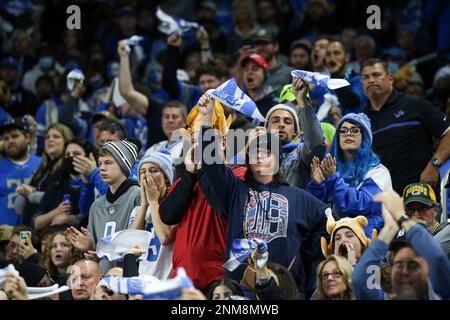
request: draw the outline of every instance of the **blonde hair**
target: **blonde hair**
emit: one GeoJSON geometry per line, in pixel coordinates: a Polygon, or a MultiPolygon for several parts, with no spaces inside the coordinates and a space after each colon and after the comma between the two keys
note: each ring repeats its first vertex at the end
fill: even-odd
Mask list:
{"type": "MultiPolygon", "coordinates": [[[[41,190],[39,186],[46,173],[52,174],[56,172],[60,167],[62,165],[64,152],[61,156],[57,158],[52,160],[45,150],[43,151],[41,163],[37,170],[34,174],[30,183],[30,185],[35,186],[39,190],[41,190]]],[[[51,129],[53,129],[59,132],[63,137],[64,141],[64,145],[69,142],[73,139],[73,134],[70,128],[63,124],[59,123],[54,123],[49,126],[45,132],[45,138],[51,129]]]]}
{"type": "Polygon", "coordinates": [[[342,276],[346,284],[347,289],[342,296],[342,300],[354,300],[355,296],[352,289],[352,278],[353,268],[349,262],[345,258],[331,254],[324,260],[318,265],[316,275],[316,300],[331,300],[325,293],[323,288],[322,279],[322,272],[325,266],[329,262],[334,261],[337,265],[339,269],[342,273],[342,276]]]}

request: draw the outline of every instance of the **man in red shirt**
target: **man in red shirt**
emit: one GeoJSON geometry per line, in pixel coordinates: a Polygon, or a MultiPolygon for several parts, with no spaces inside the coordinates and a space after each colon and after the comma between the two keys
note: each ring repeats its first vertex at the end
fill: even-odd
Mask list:
{"type": "MultiPolygon", "coordinates": [[[[167,196],[160,206],[160,214],[162,222],[168,225],[177,225],[175,239],[174,237],[173,266],[174,272],[179,267],[185,268],[187,274],[193,281],[196,288],[206,292],[212,282],[224,276],[224,270],[222,266],[225,256],[225,252],[228,220],[222,212],[214,211],[205,198],[205,193],[209,197],[215,197],[209,191],[208,182],[202,176],[200,165],[195,164],[188,155],[182,169],[179,173],[179,178],[171,187],[167,196]]],[[[191,136],[191,142],[195,142],[201,127],[201,116],[196,105],[191,111],[186,120],[191,136]]],[[[225,138],[228,130],[228,125],[223,112],[223,107],[217,102],[215,108],[214,128],[225,138]]],[[[232,169],[236,175],[243,179],[245,172],[245,167],[232,169]]],[[[224,138],[221,151],[225,150],[226,141],[224,138]]],[[[222,159],[224,159],[224,152],[221,153],[222,159]]]]}

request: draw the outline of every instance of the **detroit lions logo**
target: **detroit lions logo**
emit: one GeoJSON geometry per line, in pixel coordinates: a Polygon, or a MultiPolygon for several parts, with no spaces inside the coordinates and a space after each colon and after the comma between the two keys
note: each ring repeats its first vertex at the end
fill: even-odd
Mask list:
{"type": "Polygon", "coordinates": [[[403,110],[401,110],[396,113],[394,113],[395,118],[397,119],[404,115],[405,114],[403,110]]]}
{"type": "Polygon", "coordinates": [[[245,212],[246,230],[247,237],[260,239],[268,243],[274,239],[280,237],[287,237],[288,215],[288,202],[287,198],[279,194],[266,191],[259,193],[253,190],[250,190],[250,199],[245,212]]]}

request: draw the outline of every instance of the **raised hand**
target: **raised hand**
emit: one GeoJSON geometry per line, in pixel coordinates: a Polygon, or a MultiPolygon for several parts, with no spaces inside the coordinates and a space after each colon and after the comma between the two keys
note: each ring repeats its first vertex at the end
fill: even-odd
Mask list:
{"type": "Polygon", "coordinates": [[[30,128],[30,138],[32,139],[36,136],[37,130],[37,123],[35,119],[32,115],[26,115],[26,119],[30,128]]]}
{"type": "Polygon", "coordinates": [[[75,248],[76,248],[83,252],[87,252],[92,249],[94,249],[94,245],[92,237],[87,229],[81,227],[81,232],[75,228],[71,227],[66,229],[65,233],[69,240],[75,248]]]}
{"type": "Polygon", "coordinates": [[[196,34],[197,39],[201,45],[202,47],[202,48],[210,46],[209,45],[209,36],[207,30],[203,28],[199,28],[196,34]]]}
{"type": "Polygon", "coordinates": [[[140,256],[145,253],[145,250],[140,246],[135,246],[127,252],[127,254],[131,254],[136,256],[140,256]]]}
{"type": "Polygon", "coordinates": [[[96,251],[92,250],[89,250],[83,254],[86,259],[95,261],[99,262],[100,260],[100,259],[97,254],[96,251]]]}
{"type": "Polygon", "coordinates": [[[292,85],[292,90],[295,97],[300,108],[304,108],[307,104],[307,93],[309,92],[310,88],[309,84],[302,79],[294,76],[293,80],[291,87],[292,85]]]}
{"type": "Polygon", "coordinates": [[[180,34],[176,33],[175,33],[168,36],[167,41],[168,45],[178,47],[180,47],[182,43],[182,38],[180,34]]]}
{"type": "Polygon", "coordinates": [[[311,179],[314,183],[318,184],[322,184],[325,180],[325,177],[320,166],[320,162],[319,158],[315,156],[312,160],[311,167],[311,179]]]}
{"type": "Polygon", "coordinates": [[[8,296],[11,300],[28,300],[28,290],[25,282],[23,278],[19,276],[20,277],[17,277],[11,273],[7,273],[6,278],[6,282],[4,290],[8,296]]]}
{"type": "Polygon", "coordinates": [[[159,190],[157,185],[152,176],[149,174],[144,177],[146,185],[145,192],[146,192],[146,196],[149,202],[157,203],[161,195],[161,190],[159,190]]]}
{"type": "Polygon", "coordinates": [[[148,207],[149,202],[148,202],[146,190],[146,186],[145,173],[141,173],[140,176],[140,192],[141,206],[143,206],[148,207]]]}
{"type": "Polygon", "coordinates": [[[355,265],[357,262],[356,252],[353,244],[345,242],[346,243],[344,243],[347,249],[347,258],[348,262],[352,265],[355,265]]]}
{"type": "Polygon", "coordinates": [[[328,178],[332,176],[336,171],[336,159],[334,158],[329,154],[327,154],[325,158],[321,163],[320,166],[322,171],[325,178],[328,178]]]}
{"type": "Polygon", "coordinates": [[[73,158],[73,163],[75,171],[84,176],[87,180],[87,176],[97,167],[96,161],[92,153],[90,153],[89,158],[81,155],[77,156],[73,158]]]}
{"type": "Polygon", "coordinates": [[[123,58],[128,56],[127,50],[126,49],[127,45],[125,40],[122,40],[118,42],[118,44],[117,51],[120,58],[123,58]]]}
{"type": "Polygon", "coordinates": [[[206,117],[212,116],[213,111],[214,107],[214,103],[207,93],[204,93],[200,98],[197,105],[198,105],[199,111],[201,113],[203,118],[206,117]]]}
{"type": "Polygon", "coordinates": [[[198,163],[198,161],[196,161],[196,155],[198,148],[198,143],[194,143],[188,150],[184,160],[186,170],[192,173],[196,173],[199,168],[198,163]]]}
{"type": "Polygon", "coordinates": [[[34,248],[30,237],[27,234],[26,241],[26,242],[20,244],[18,251],[19,255],[25,260],[35,253],[37,253],[37,250],[34,248]]]}
{"type": "Polygon", "coordinates": [[[405,212],[403,199],[394,191],[390,190],[390,191],[381,192],[374,196],[374,201],[382,203],[382,213],[385,224],[397,224],[396,221],[398,221],[405,212]]]}

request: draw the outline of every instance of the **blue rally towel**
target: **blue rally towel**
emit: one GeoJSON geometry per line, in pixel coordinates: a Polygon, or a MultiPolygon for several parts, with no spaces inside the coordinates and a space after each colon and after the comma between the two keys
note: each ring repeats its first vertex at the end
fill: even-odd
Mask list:
{"type": "Polygon", "coordinates": [[[229,260],[223,265],[225,269],[231,272],[235,270],[240,264],[244,263],[256,248],[258,248],[259,253],[263,254],[257,261],[258,266],[262,268],[267,262],[268,256],[267,252],[268,248],[267,243],[259,239],[237,239],[233,241],[229,260]]]}
{"type": "Polygon", "coordinates": [[[182,268],[178,268],[176,278],[164,280],[159,280],[155,277],[146,275],[137,277],[120,277],[112,276],[104,278],[99,284],[100,286],[104,286],[116,293],[121,294],[138,294],[143,295],[144,300],[152,300],[156,299],[161,300],[169,300],[178,299],[181,295],[181,290],[184,288],[193,288],[192,280],[187,276],[185,270],[182,268]]]}
{"type": "Polygon", "coordinates": [[[256,105],[254,101],[248,96],[238,87],[236,82],[234,78],[230,79],[215,89],[208,90],[208,94],[213,98],[217,99],[223,104],[233,109],[234,109],[247,116],[265,123],[265,118],[261,114],[256,105]]]}
{"type": "Polygon", "coordinates": [[[199,24],[194,22],[190,22],[180,18],[173,16],[171,16],[166,13],[159,7],[157,9],[156,15],[160,22],[158,29],[161,32],[167,35],[170,35],[174,33],[182,34],[191,31],[191,30],[200,28],[199,24]]]}
{"type": "Polygon", "coordinates": [[[347,80],[343,79],[331,79],[329,73],[325,73],[313,72],[302,70],[291,70],[291,76],[300,78],[307,82],[312,84],[316,86],[328,88],[334,90],[345,86],[349,86],[351,84],[347,80]]]}

